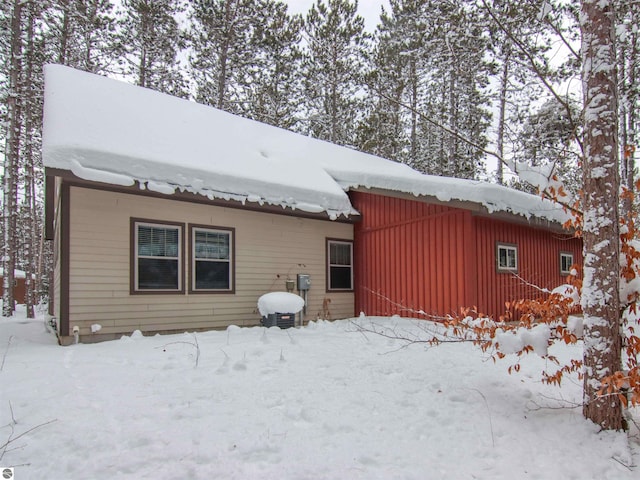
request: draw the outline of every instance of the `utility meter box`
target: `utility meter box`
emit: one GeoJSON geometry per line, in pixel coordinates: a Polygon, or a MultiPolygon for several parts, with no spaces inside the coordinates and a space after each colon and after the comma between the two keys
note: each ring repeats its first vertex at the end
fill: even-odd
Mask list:
{"type": "Polygon", "coordinates": [[[300,291],[307,291],[310,289],[311,285],[310,275],[308,274],[298,274],[297,277],[297,289],[300,291]]]}

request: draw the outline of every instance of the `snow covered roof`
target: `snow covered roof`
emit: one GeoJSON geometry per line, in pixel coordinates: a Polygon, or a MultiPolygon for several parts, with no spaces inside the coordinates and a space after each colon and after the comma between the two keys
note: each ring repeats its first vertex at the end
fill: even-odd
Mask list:
{"type": "Polygon", "coordinates": [[[489,183],[424,175],[402,164],[230,114],[217,109],[125,83],[58,65],[47,65],[45,69],[45,96],[43,144],[43,160],[46,167],[68,170],[80,178],[117,185],[134,185],[137,180],[142,188],[169,194],[181,190],[215,198],[280,205],[309,212],[325,212],[332,218],[356,213],[345,191],[359,187],[374,188],[423,196],[433,196],[442,201],[459,200],[483,204],[490,212],[502,211],[564,223],[567,217],[558,207],[537,197],[489,183]]]}

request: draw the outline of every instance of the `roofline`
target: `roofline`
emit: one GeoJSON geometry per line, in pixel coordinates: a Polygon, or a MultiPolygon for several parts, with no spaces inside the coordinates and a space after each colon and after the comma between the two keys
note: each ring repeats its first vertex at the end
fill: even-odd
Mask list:
{"type": "Polygon", "coordinates": [[[574,232],[565,228],[560,223],[532,215],[528,218],[522,215],[504,211],[489,211],[485,206],[480,203],[466,200],[460,200],[454,199],[447,201],[443,201],[432,195],[416,195],[409,193],[378,188],[355,187],[357,188],[350,188],[350,191],[365,193],[415,201],[430,204],[445,206],[470,211],[473,216],[485,217],[510,223],[528,226],[534,228],[545,229],[556,233],[571,234],[574,232]]]}
{"type": "MultiPolygon", "coordinates": [[[[177,191],[172,194],[166,194],[149,190],[141,187],[137,180],[132,186],[123,186],[82,179],[69,170],[49,167],[45,167],[45,177],[51,180],[56,177],[60,178],[68,185],[126,194],[138,195],[155,198],[169,199],[183,202],[204,204],[214,206],[287,216],[310,219],[352,224],[360,221],[360,216],[351,214],[347,217],[341,216],[333,221],[326,212],[313,213],[286,207],[268,204],[260,204],[253,202],[244,203],[234,200],[212,199],[196,193],[177,191]]],[[[47,195],[46,204],[50,203],[48,210],[45,204],[45,210],[52,213],[46,216],[47,229],[53,232],[53,193],[51,196],[47,195]]]]}

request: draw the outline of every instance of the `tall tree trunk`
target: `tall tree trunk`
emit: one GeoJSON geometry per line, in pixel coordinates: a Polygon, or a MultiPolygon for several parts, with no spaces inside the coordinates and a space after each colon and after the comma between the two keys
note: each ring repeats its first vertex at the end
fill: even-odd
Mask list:
{"type": "Polygon", "coordinates": [[[410,165],[415,165],[417,161],[417,153],[418,149],[417,140],[417,119],[418,115],[417,111],[418,103],[418,87],[417,68],[416,64],[415,53],[412,53],[410,57],[410,64],[409,62],[410,69],[409,73],[411,85],[411,100],[410,98],[411,114],[410,151],[410,165]]]}
{"type": "Polygon", "coordinates": [[[139,65],[138,86],[147,87],[147,71],[148,67],[147,62],[147,50],[149,47],[148,43],[150,36],[148,29],[152,28],[149,24],[149,16],[148,9],[144,8],[140,8],[140,33],[141,51],[139,65]]]}
{"type": "Polygon", "coordinates": [[[34,318],[34,268],[35,242],[33,222],[34,216],[33,208],[34,186],[34,152],[33,143],[36,136],[34,117],[36,113],[34,109],[35,96],[33,82],[34,40],[35,4],[31,3],[26,6],[28,11],[27,24],[27,40],[25,52],[24,96],[25,140],[24,156],[25,162],[24,197],[25,214],[22,219],[23,225],[25,284],[25,305],[27,318],[34,318]]]}
{"type": "Polygon", "coordinates": [[[619,184],[617,87],[615,49],[615,16],[613,0],[581,0],[582,70],[584,112],[584,158],[583,162],[584,200],[584,220],[583,237],[585,254],[582,305],[584,313],[584,416],[605,429],[621,429],[623,425],[621,404],[617,397],[598,396],[602,378],[619,370],[621,366],[620,310],[619,287],[619,241],[618,190],[619,184]]]}
{"type": "Polygon", "coordinates": [[[63,16],[60,34],[59,46],[57,63],[64,65],[68,64],[67,63],[67,50],[69,35],[69,31],[70,15],[69,11],[70,7],[69,4],[69,0],[60,0],[60,4],[62,11],[63,16]]]}
{"type": "Polygon", "coordinates": [[[498,120],[497,143],[497,152],[500,158],[498,161],[496,177],[498,184],[502,185],[504,182],[504,172],[502,159],[504,158],[504,138],[506,114],[506,104],[509,79],[510,50],[509,48],[503,60],[503,67],[500,82],[499,115],[498,120]]]}
{"type": "MultiPolygon", "coordinates": [[[[634,191],[635,175],[635,153],[637,146],[636,122],[638,95],[637,77],[638,65],[638,32],[633,27],[629,33],[628,48],[623,53],[619,63],[625,70],[622,74],[621,86],[625,89],[624,102],[621,118],[623,131],[622,140],[622,160],[624,176],[623,180],[624,184],[629,191],[634,191]]],[[[624,197],[623,202],[623,214],[630,220],[634,219],[633,204],[631,197],[624,197]]],[[[637,4],[629,4],[629,24],[635,26],[640,19],[638,15],[639,8],[637,4]]]]}
{"type": "Polygon", "coordinates": [[[218,84],[217,100],[215,106],[219,109],[224,109],[227,86],[227,70],[229,58],[229,51],[231,47],[232,39],[235,33],[235,25],[239,8],[239,2],[227,1],[225,4],[225,26],[228,28],[221,46],[219,61],[218,84]]]}
{"type": "Polygon", "coordinates": [[[3,303],[2,316],[11,316],[15,309],[15,301],[13,291],[15,278],[16,242],[15,230],[16,206],[16,179],[20,142],[20,79],[22,44],[21,32],[22,0],[14,0],[11,24],[11,46],[9,72],[9,91],[7,99],[7,113],[8,123],[6,135],[6,149],[3,182],[3,235],[2,264],[4,273],[3,282],[3,303]]]}

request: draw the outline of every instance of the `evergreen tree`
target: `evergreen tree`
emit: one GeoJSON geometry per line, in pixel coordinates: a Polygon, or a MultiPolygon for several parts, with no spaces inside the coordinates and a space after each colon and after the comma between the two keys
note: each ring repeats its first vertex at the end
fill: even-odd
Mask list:
{"type": "Polygon", "coordinates": [[[411,1],[391,0],[389,13],[383,10],[378,28],[375,47],[369,61],[369,71],[366,77],[369,94],[365,100],[366,116],[358,131],[358,144],[360,148],[390,159],[412,164],[417,156],[418,142],[418,102],[421,85],[420,81],[422,68],[420,52],[424,34],[422,19],[426,14],[426,0],[411,1]]]}
{"type": "Polygon", "coordinates": [[[116,35],[116,22],[114,8],[111,0],[59,0],[53,3],[52,8],[45,12],[48,28],[46,32],[47,36],[47,41],[52,47],[50,54],[55,62],[90,72],[105,74],[113,73],[118,71],[117,63],[118,53],[116,35]]]}
{"type": "Polygon", "coordinates": [[[304,77],[304,112],[307,122],[304,132],[315,137],[343,145],[353,145],[361,101],[358,97],[363,71],[363,63],[366,46],[367,36],[364,31],[364,20],[356,14],[357,2],[352,3],[347,0],[318,0],[311,8],[306,18],[304,30],[307,43],[303,67],[304,77]]]}
{"type": "Polygon", "coordinates": [[[280,1],[264,0],[260,5],[260,20],[253,29],[252,46],[257,56],[254,65],[250,67],[250,81],[246,88],[248,104],[247,116],[262,122],[289,129],[295,129],[297,125],[297,112],[301,99],[301,77],[300,72],[302,56],[300,46],[303,18],[298,15],[292,17],[287,14],[287,6],[280,1]]]}
{"type": "Polygon", "coordinates": [[[119,27],[119,47],[123,53],[123,73],[132,77],[137,85],[149,88],[176,96],[183,97],[188,96],[187,83],[180,68],[178,57],[185,46],[184,35],[177,22],[177,17],[183,10],[182,0],[123,0],[123,13],[119,27]]]}
{"type": "MultiPolygon", "coordinates": [[[[573,4],[538,3],[534,1],[516,2],[512,0],[502,0],[490,4],[483,1],[482,12],[486,17],[487,28],[491,41],[491,53],[499,77],[500,85],[494,96],[499,107],[496,148],[498,157],[505,161],[508,157],[521,163],[533,166],[552,162],[558,165],[556,173],[565,172],[574,178],[567,183],[578,190],[580,181],[576,173],[578,154],[575,150],[575,143],[570,141],[553,142],[555,151],[550,150],[550,137],[559,132],[542,132],[545,126],[555,128],[561,123],[566,138],[576,140],[579,128],[577,100],[567,93],[561,95],[555,86],[578,76],[579,64],[579,55],[572,47],[578,38],[577,15],[573,4]],[[551,55],[558,56],[553,44],[564,43],[564,50],[569,52],[569,57],[558,65],[558,59],[550,60],[551,55]]],[[[535,186],[528,186],[516,180],[512,185],[529,191],[537,191],[535,186]]],[[[497,179],[500,183],[503,178],[502,162],[498,166],[497,179]]]]}
{"type": "MultiPolygon", "coordinates": [[[[638,153],[638,129],[640,125],[640,44],[638,26],[640,22],[640,5],[636,2],[623,2],[618,8],[618,54],[617,58],[620,90],[619,114],[620,118],[621,180],[623,185],[630,191],[634,191],[636,160],[638,153]]],[[[624,215],[633,216],[632,206],[629,197],[624,197],[623,202],[624,215]]]]}
{"type": "Polygon", "coordinates": [[[473,139],[475,144],[484,147],[487,142],[486,133],[490,117],[486,89],[488,83],[489,65],[485,59],[487,46],[482,34],[482,26],[478,20],[478,12],[472,4],[463,0],[445,3],[437,2],[431,3],[423,54],[427,70],[426,85],[421,107],[424,113],[421,123],[421,158],[416,159],[416,166],[427,173],[465,178],[475,178],[482,169],[481,162],[484,153],[472,147],[460,139],[473,139]]]}
{"type": "Polygon", "coordinates": [[[581,0],[582,49],[582,73],[584,104],[584,154],[583,173],[585,194],[584,201],[583,241],[585,254],[582,305],[584,313],[584,416],[604,429],[621,430],[623,426],[622,406],[617,396],[598,395],[604,375],[612,375],[622,367],[621,351],[620,298],[620,247],[618,205],[619,198],[617,77],[616,72],[615,11],[613,2],[605,0],[581,0]]]}
{"type": "Polygon", "coordinates": [[[192,51],[190,57],[190,72],[195,84],[196,101],[233,113],[240,113],[252,110],[247,104],[246,93],[250,86],[250,81],[257,68],[257,46],[254,39],[255,27],[259,23],[257,6],[262,3],[249,0],[194,0],[190,14],[191,28],[189,34],[192,51]]]}
{"type": "Polygon", "coordinates": [[[8,64],[7,74],[8,84],[6,99],[6,129],[2,132],[6,142],[5,159],[3,166],[3,208],[2,212],[3,228],[2,258],[3,278],[3,301],[2,316],[11,316],[15,309],[15,301],[13,293],[14,273],[16,266],[17,238],[15,234],[17,221],[17,181],[20,152],[20,139],[22,131],[21,102],[21,89],[23,38],[23,5],[21,0],[14,0],[10,17],[8,64]]]}

